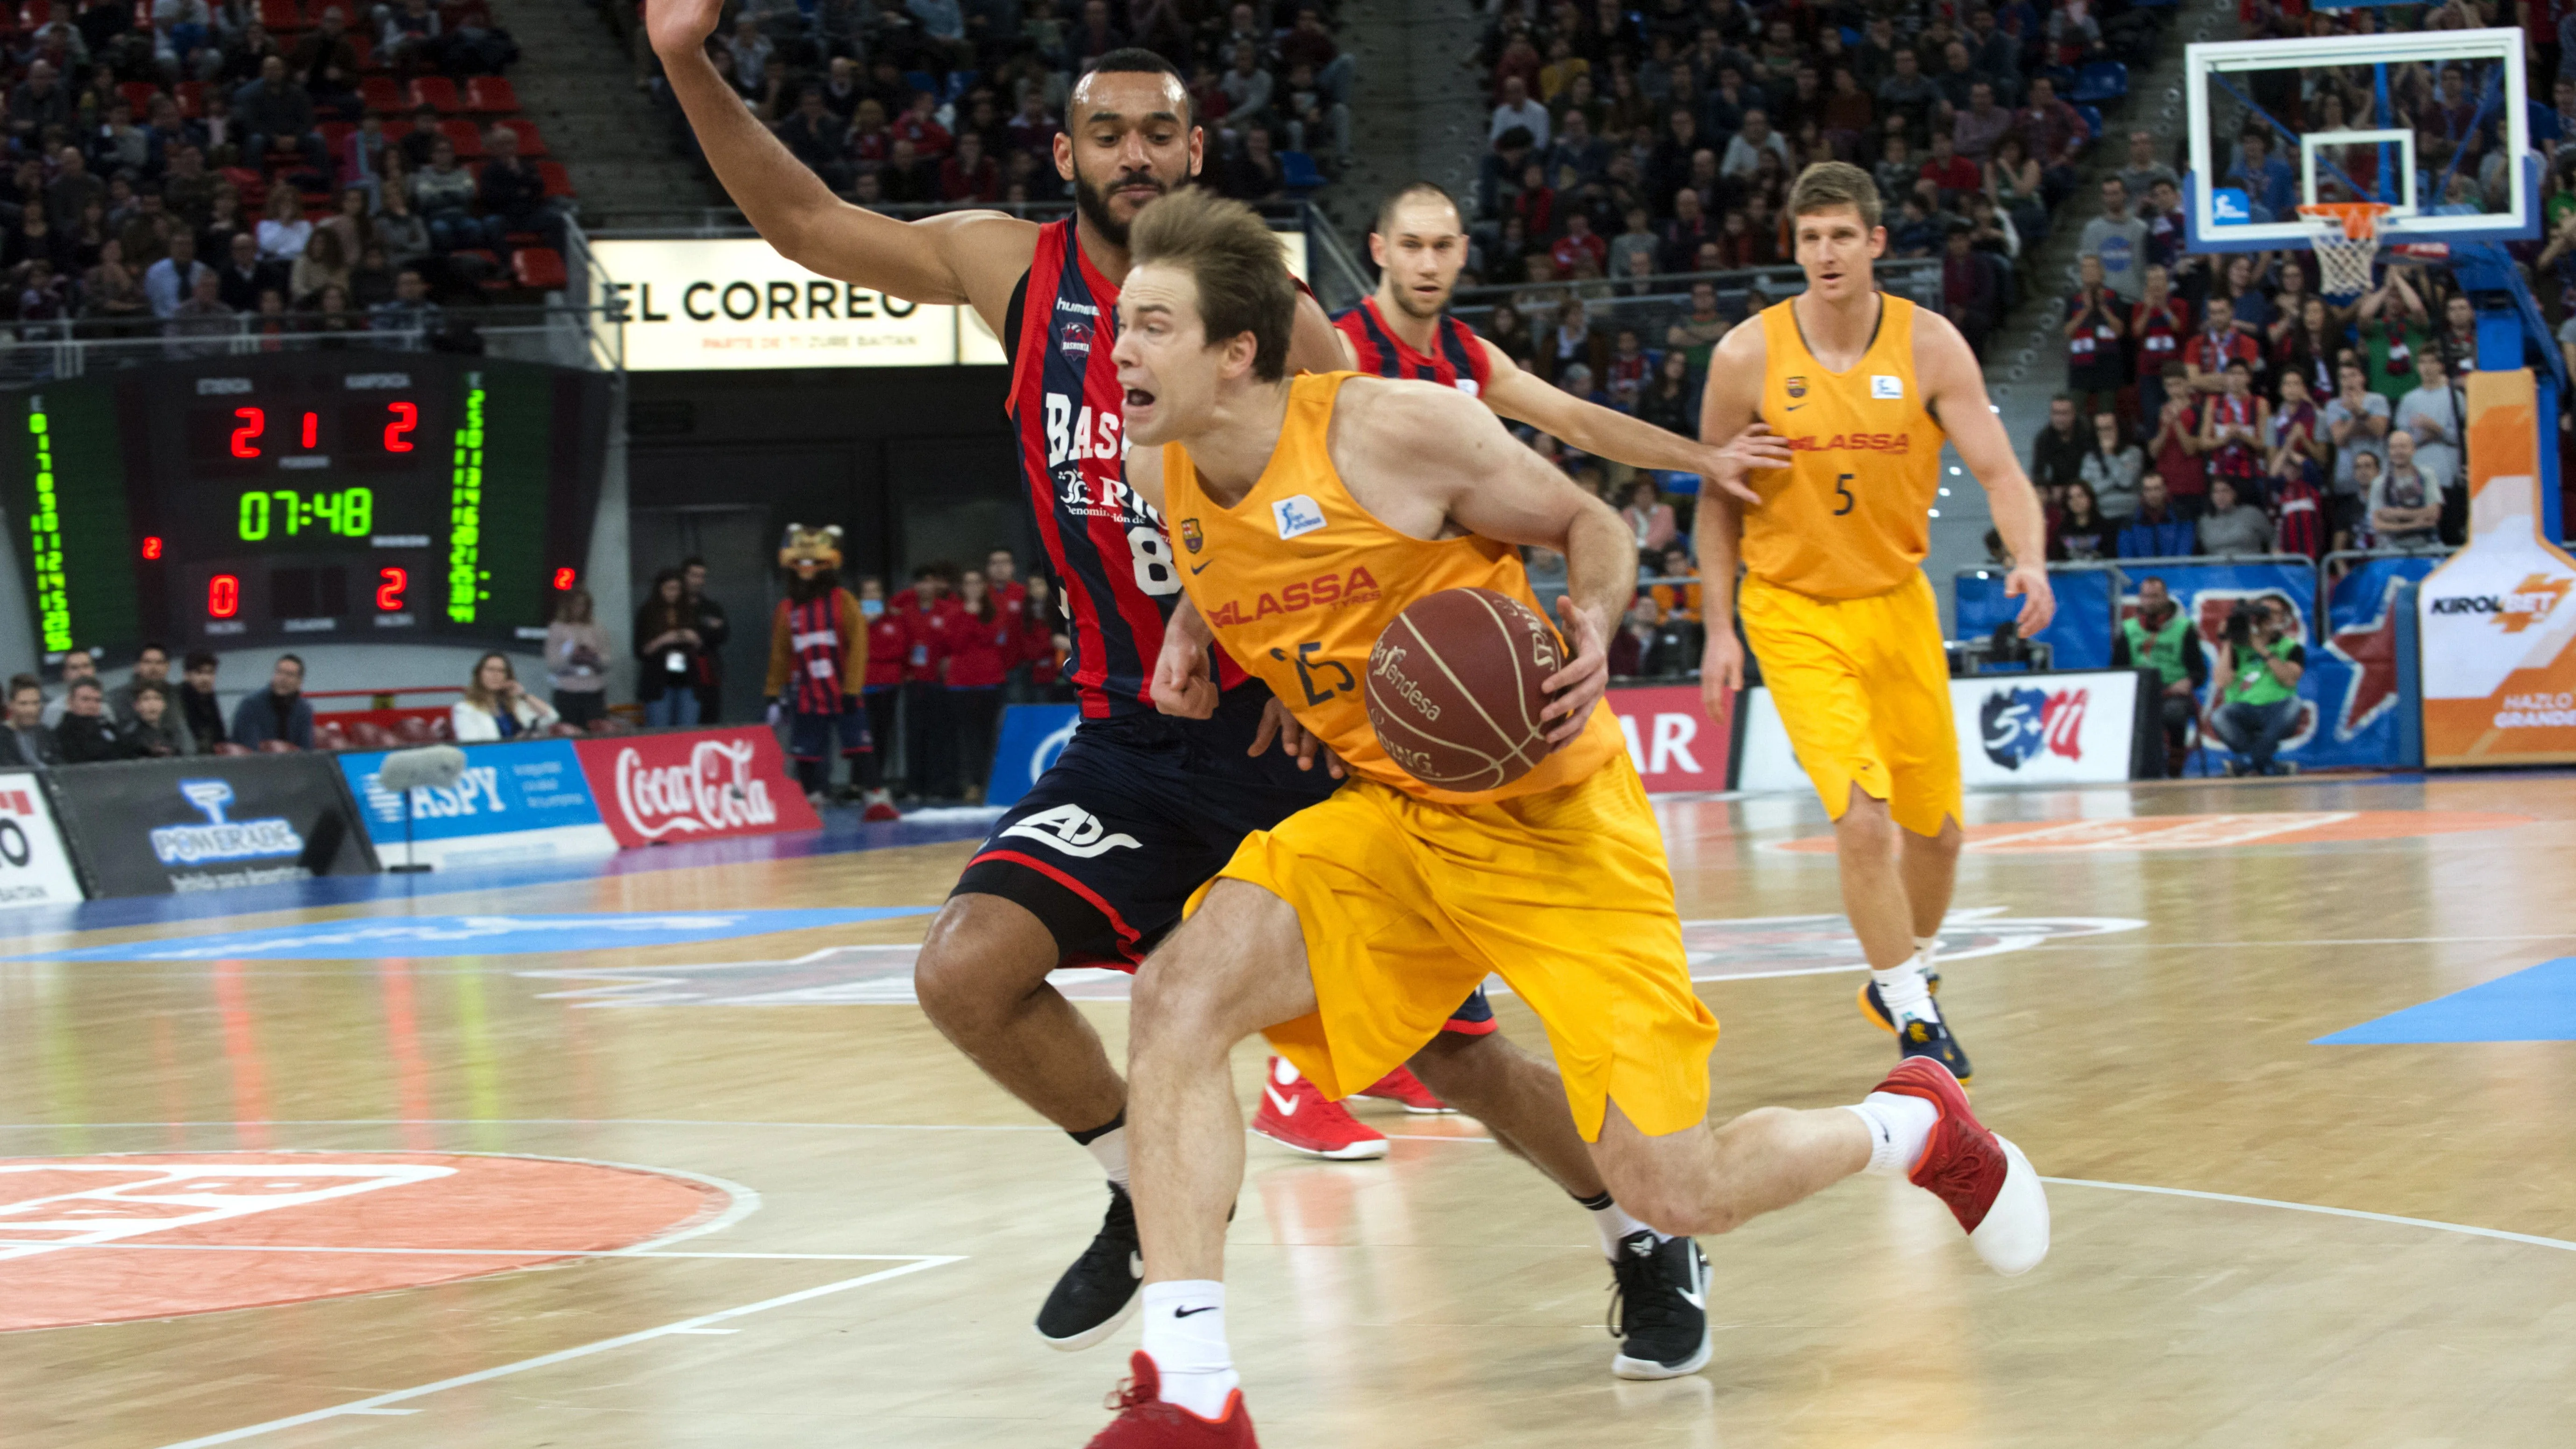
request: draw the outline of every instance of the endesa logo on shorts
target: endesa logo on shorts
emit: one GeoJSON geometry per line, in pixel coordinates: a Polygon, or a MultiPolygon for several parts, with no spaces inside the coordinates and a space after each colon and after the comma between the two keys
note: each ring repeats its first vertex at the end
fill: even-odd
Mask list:
{"type": "Polygon", "coordinates": [[[1790,438],[1787,443],[1793,451],[1824,451],[1847,450],[1901,453],[1910,451],[1910,433],[1849,433],[1821,437],[1817,435],[1804,435],[1790,438]]]}
{"type": "Polygon", "coordinates": [[[1275,594],[1266,591],[1249,600],[1227,600],[1208,613],[1209,623],[1220,627],[1248,624],[1266,616],[1292,614],[1314,607],[1336,607],[1343,604],[1372,601],[1380,596],[1379,585],[1366,567],[1356,567],[1345,573],[1324,573],[1304,581],[1289,584],[1275,594]]]}
{"type": "Polygon", "coordinates": [[[678,840],[698,840],[818,828],[820,822],[798,787],[789,780],[777,741],[767,729],[743,728],[575,741],[575,747],[603,819],[621,846],[633,847],[678,840]]]}

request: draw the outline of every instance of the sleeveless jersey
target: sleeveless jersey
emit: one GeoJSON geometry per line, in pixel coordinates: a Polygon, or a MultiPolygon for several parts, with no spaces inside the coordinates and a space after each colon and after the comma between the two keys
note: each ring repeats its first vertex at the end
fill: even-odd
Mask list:
{"type": "Polygon", "coordinates": [[[1906,582],[1928,552],[1928,511],[1936,497],[1943,430],[1928,410],[1914,368],[1915,303],[1882,293],[1880,322],[1863,356],[1844,373],[1829,372],[1809,351],[1787,300],[1760,313],[1768,360],[1759,418],[1787,439],[1795,458],[1789,468],[1755,471],[1747,478],[1764,503],[1744,513],[1742,553],[1748,572],[1772,584],[1818,598],[1849,599],[1881,594],[1906,582]]]}
{"type": "Polygon", "coordinates": [[[1398,533],[1375,518],[1345,489],[1330,459],[1326,439],[1337,394],[1354,373],[1303,374],[1293,379],[1285,425],[1267,468],[1248,494],[1229,509],[1206,494],[1182,445],[1164,447],[1165,505],[1187,546],[1185,588],[1223,647],[1255,675],[1355,773],[1425,800],[1470,804],[1536,793],[1578,783],[1626,747],[1607,704],[1598,705],[1582,733],[1511,784],[1492,791],[1454,792],[1424,785],[1395,765],[1379,744],[1367,717],[1361,681],[1379,633],[1411,602],[1440,590],[1475,586],[1507,594],[1539,610],[1515,548],[1475,535],[1432,541],[1398,533]]]}
{"type": "Polygon", "coordinates": [[[1373,296],[1333,319],[1334,326],[1349,339],[1356,353],[1358,371],[1384,377],[1429,381],[1458,388],[1472,396],[1479,395],[1490,377],[1490,361],[1472,329],[1445,313],[1436,322],[1432,356],[1413,350],[1386,323],[1373,296]]]}
{"type": "MultiPolygon", "coordinates": [[[[1165,622],[1182,593],[1161,515],[1124,483],[1123,395],[1110,355],[1115,343],[1117,287],[1081,256],[1072,217],[1042,227],[1030,268],[1012,302],[1013,374],[1008,403],[1038,531],[1063,592],[1073,644],[1070,675],[1086,719],[1151,714],[1150,681],[1165,622]]],[[[1229,687],[1245,678],[1232,660],[1219,657],[1220,683],[1229,687]]]]}

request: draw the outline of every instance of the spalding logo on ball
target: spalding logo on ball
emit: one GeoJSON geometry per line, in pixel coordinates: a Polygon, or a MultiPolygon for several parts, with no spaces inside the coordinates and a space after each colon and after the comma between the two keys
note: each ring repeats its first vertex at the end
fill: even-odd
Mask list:
{"type": "Polygon", "coordinates": [[[1365,689],[1366,709],[1377,740],[1396,764],[1425,785],[1456,791],[1492,790],[1518,779],[1550,751],[1540,715],[1550,701],[1540,684],[1563,666],[1563,650],[1548,622],[1523,602],[1496,591],[1465,588],[1441,591],[1414,602],[1386,627],[1371,650],[1365,689]]]}

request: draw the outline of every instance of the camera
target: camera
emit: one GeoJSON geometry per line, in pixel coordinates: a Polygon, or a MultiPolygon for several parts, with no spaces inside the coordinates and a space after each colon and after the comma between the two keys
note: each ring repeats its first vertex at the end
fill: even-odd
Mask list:
{"type": "Polygon", "coordinates": [[[2241,601],[2232,608],[2224,623],[2225,636],[2229,644],[2238,649],[2250,648],[2255,633],[2263,623],[2268,612],[2264,604],[2259,601],[2241,601]]]}

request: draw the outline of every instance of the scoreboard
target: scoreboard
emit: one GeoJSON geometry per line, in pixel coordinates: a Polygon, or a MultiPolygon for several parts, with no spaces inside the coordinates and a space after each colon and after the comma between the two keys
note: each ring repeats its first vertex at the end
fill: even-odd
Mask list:
{"type": "Polygon", "coordinates": [[[439,353],[345,351],[251,356],[153,366],[47,384],[0,399],[0,495],[46,658],[80,645],[127,657],[147,639],[181,650],[292,646],[299,642],[505,644],[541,636],[556,594],[578,583],[599,491],[609,422],[608,379],[594,372],[439,353]]]}

